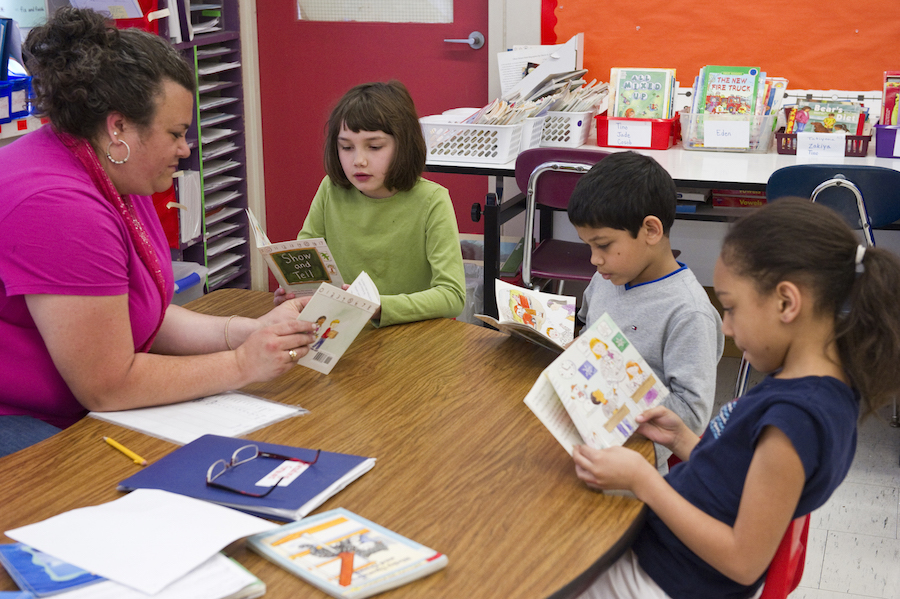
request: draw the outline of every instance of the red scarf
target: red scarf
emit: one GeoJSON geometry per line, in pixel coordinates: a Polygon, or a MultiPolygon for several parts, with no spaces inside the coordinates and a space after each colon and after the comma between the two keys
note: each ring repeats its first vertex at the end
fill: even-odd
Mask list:
{"type": "Polygon", "coordinates": [[[117,191],[105,170],[103,169],[93,148],[87,140],[58,131],[54,128],[54,132],[60,140],[82,164],[100,193],[114,206],[125,224],[138,254],[157,286],[161,300],[161,312],[159,321],[154,331],[139,351],[144,352],[149,351],[165,317],[167,306],[166,284],[158,258],[150,239],[137,216],[129,197],[124,197],[117,191]]]}

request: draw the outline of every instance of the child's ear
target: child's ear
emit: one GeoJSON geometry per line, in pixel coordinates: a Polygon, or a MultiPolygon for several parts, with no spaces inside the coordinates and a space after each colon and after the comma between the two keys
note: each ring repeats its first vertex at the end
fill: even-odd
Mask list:
{"type": "Polygon", "coordinates": [[[658,217],[651,215],[644,218],[642,225],[642,227],[645,231],[648,244],[653,245],[657,244],[660,240],[664,238],[663,225],[658,217]]]}
{"type": "Polygon", "coordinates": [[[780,316],[780,320],[784,323],[789,323],[794,321],[797,317],[802,307],[803,299],[799,289],[796,284],[788,281],[782,281],[776,285],[775,293],[778,304],[780,316]]]}

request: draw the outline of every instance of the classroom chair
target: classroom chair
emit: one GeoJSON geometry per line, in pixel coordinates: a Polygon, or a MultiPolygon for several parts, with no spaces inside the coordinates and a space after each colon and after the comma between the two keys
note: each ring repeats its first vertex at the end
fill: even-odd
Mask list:
{"type": "MultiPolygon", "coordinates": [[[[809,513],[791,521],[779,545],[767,571],[762,592],[759,599],[786,599],[790,593],[796,589],[801,581],[804,568],[809,526],[809,513]]],[[[673,454],[668,461],[669,469],[682,461],[673,454]]]]}
{"type": "Polygon", "coordinates": [[[597,269],[591,263],[591,251],[589,245],[579,242],[571,242],[552,238],[552,212],[566,210],[570,197],[579,178],[610,153],[585,149],[540,147],[527,150],[518,155],[515,167],[515,176],[518,187],[526,194],[525,225],[522,272],[523,283],[526,288],[538,289],[550,281],[559,281],[556,293],[563,293],[563,281],[568,280],[589,281],[597,269]],[[534,220],[538,207],[541,211],[538,244],[534,242],[534,220]]]}
{"type": "MultiPolygon", "coordinates": [[[[772,173],[765,188],[768,203],[784,197],[800,197],[824,204],[839,212],[853,228],[861,229],[867,247],[876,247],[872,229],[884,227],[900,220],[900,171],[879,166],[865,166],[810,164],[799,164],[781,168],[772,173]]],[[[749,371],[749,365],[742,356],[734,397],[740,397],[746,390],[749,371]]],[[[893,407],[892,426],[900,426],[897,401],[895,397],[893,407]]]]}
{"type": "Polygon", "coordinates": [[[786,599],[790,593],[796,589],[802,578],[804,568],[809,526],[809,514],[794,519],[790,524],[784,536],[768,569],[760,599],[786,599]]]}

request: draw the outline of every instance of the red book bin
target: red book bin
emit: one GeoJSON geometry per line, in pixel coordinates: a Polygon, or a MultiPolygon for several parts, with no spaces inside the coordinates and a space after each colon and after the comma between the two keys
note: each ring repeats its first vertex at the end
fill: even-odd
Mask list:
{"type": "Polygon", "coordinates": [[[680,136],[680,125],[678,113],[672,119],[649,119],[614,117],[609,117],[605,115],[599,115],[595,117],[597,128],[597,145],[603,147],[623,147],[641,149],[665,150],[674,145],[680,136]],[[649,122],[651,126],[651,140],[649,146],[639,145],[618,145],[609,143],[609,121],[623,121],[637,123],[649,122]]]}

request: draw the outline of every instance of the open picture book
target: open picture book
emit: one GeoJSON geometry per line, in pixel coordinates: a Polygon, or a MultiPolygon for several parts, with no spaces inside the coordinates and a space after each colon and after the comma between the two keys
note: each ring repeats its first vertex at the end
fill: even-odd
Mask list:
{"type": "Polygon", "coordinates": [[[315,339],[308,353],[298,360],[298,364],[308,367],[324,374],[328,374],[362,329],[371,318],[380,306],[380,296],[377,288],[367,273],[363,270],[346,291],[328,283],[320,283],[312,297],[299,315],[297,319],[313,322],[315,339]]]}
{"type": "Polygon", "coordinates": [[[321,238],[288,241],[272,244],[249,207],[246,211],[256,245],[279,284],[286,291],[301,296],[313,295],[321,283],[328,283],[340,289],[344,282],[325,240],[321,238]]]}
{"type": "Polygon", "coordinates": [[[595,448],[606,448],[623,444],[637,428],[635,416],[660,403],[668,394],[668,390],[609,316],[604,314],[544,370],[525,398],[525,403],[567,451],[571,456],[575,445],[585,444],[595,448]]]}
{"type": "Polygon", "coordinates": [[[576,302],[575,298],[526,289],[495,279],[495,291],[499,320],[484,314],[476,314],[475,317],[505,333],[522,338],[557,352],[562,352],[574,337],[576,302]]]}
{"type": "Polygon", "coordinates": [[[448,562],[447,556],[420,544],[342,508],[336,508],[283,526],[277,529],[250,537],[247,542],[250,549],[332,596],[338,598],[365,598],[402,585],[442,569],[448,562]]]}

